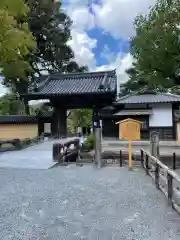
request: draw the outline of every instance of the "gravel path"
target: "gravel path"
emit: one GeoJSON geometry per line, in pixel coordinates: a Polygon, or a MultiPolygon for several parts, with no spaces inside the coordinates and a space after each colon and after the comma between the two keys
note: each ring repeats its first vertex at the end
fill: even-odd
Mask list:
{"type": "Polygon", "coordinates": [[[7,168],[36,169],[47,169],[52,167],[56,164],[53,162],[52,155],[53,143],[60,142],[64,143],[63,142],[74,139],[75,138],[64,138],[66,139],[53,140],[44,142],[27,148],[19,151],[12,151],[8,152],[0,153],[0,168],[7,168]]]}
{"type": "Polygon", "coordinates": [[[65,167],[46,170],[0,169],[0,239],[5,240],[74,240],[86,239],[91,240],[169,240],[176,240],[180,239],[180,216],[169,207],[163,194],[154,187],[150,177],[146,176],[143,170],[139,169],[130,171],[126,168],[108,167],[100,169],[96,169],[91,166],[78,167],[74,166],[65,167]]]}

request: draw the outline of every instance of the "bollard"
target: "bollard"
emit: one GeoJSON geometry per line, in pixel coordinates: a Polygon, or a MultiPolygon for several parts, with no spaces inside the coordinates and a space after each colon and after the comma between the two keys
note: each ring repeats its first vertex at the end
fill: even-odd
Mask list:
{"type": "Polygon", "coordinates": [[[172,176],[168,173],[167,175],[167,179],[168,185],[167,183],[168,190],[167,188],[168,194],[168,201],[169,205],[172,205],[172,201],[173,191],[173,180],[172,176]]]}
{"type": "Polygon", "coordinates": [[[53,161],[58,162],[59,158],[59,144],[58,143],[54,143],[53,146],[53,161]]]}
{"type": "Polygon", "coordinates": [[[155,171],[155,183],[158,190],[159,188],[159,175],[160,169],[158,164],[156,162],[155,171]]]}
{"type": "Polygon", "coordinates": [[[140,151],[141,151],[141,166],[144,167],[144,156],[142,148],[140,151]]]}
{"type": "Polygon", "coordinates": [[[149,161],[147,153],[146,155],[146,162],[145,163],[147,176],[149,173],[149,161]]]}
{"type": "Polygon", "coordinates": [[[123,164],[122,161],[122,151],[120,149],[120,166],[121,168],[123,164]]]}
{"type": "Polygon", "coordinates": [[[176,153],[174,151],[173,156],[173,166],[172,167],[174,171],[176,168],[176,153]]]}

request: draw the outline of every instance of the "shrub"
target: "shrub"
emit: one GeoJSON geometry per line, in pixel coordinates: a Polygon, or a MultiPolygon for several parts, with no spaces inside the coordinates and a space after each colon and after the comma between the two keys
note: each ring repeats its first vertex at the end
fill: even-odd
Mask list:
{"type": "Polygon", "coordinates": [[[85,140],[83,145],[83,149],[89,151],[94,149],[95,145],[95,139],[94,135],[89,135],[85,140]]]}
{"type": "Polygon", "coordinates": [[[37,143],[38,142],[38,138],[37,137],[32,139],[31,138],[31,143],[37,143]]]}
{"type": "Polygon", "coordinates": [[[22,146],[27,146],[31,144],[31,139],[28,138],[21,141],[22,146]]]}

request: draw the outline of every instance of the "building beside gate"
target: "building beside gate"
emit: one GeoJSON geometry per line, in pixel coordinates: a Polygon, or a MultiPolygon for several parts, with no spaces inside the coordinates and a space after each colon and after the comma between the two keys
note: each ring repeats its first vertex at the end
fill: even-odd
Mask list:
{"type": "Polygon", "coordinates": [[[166,93],[159,93],[152,91],[142,91],[142,92],[124,96],[115,101],[112,105],[101,110],[101,116],[103,119],[103,137],[113,137],[118,138],[118,127],[116,124],[116,122],[129,118],[141,121],[141,129],[140,131],[141,135],[141,139],[148,140],[150,135],[150,131],[155,131],[159,132],[160,139],[165,140],[173,140],[180,139],[180,96],[172,94],[166,93]]]}
{"type": "Polygon", "coordinates": [[[15,115],[13,116],[0,116],[0,140],[8,140],[19,139],[21,140],[29,138],[30,139],[36,138],[38,135],[38,121],[35,116],[25,116],[15,115]]]}
{"type": "Polygon", "coordinates": [[[42,135],[49,136],[51,135],[51,126],[52,118],[50,114],[42,114],[44,115],[32,116],[14,115],[0,116],[0,140],[6,140],[21,139],[19,140],[28,139],[32,139],[42,135]]]}

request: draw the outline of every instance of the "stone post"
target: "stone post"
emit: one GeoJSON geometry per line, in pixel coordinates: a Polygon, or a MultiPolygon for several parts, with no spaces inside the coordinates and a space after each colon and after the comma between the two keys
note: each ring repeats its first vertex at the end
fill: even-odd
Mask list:
{"type": "Polygon", "coordinates": [[[150,134],[150,151],[151,155],[159,159],[160,155],[159,148],[159,134],[158,132],[152,131],[150,134]]]}

